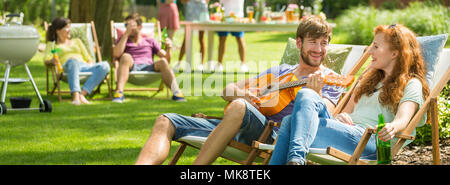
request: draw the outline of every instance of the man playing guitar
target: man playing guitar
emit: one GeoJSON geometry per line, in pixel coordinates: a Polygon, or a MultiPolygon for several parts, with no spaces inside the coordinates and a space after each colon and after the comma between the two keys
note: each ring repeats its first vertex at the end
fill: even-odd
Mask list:
{"type": "MultiPolygon", "coordinates": [[[[208,137],[196,159],[193,164],[210,164],[216,160],[225,149],[229,142],[233,139],[242,143],[249,145],[260,136],[264,129],[265,124],[270,120],[280,123],[283,117],[292,113],[293,105],[297,91],[301,88],[309,88],[319,93],[326,103],[329,110],[333,110],[342,92],[341,88],[332,88],[324,82],[323,75],[337,74],[322,65],[332,33],[332,28],[326,21],[314,16],[310,16],[301,22],[298,28],[296,38],[296,44],[301,53],[299,64],[293,66],[285,64],[271,68],[256,77],[230,84],[225,87],[223,93],[223,99],[230,102],[226,109],[222,120],[197,118],[170,113],[160,115],[157,119],[150,136],[143,148],[137,160],[136,164],[161,164],[165,161],[169,154],[171,141],[186,136],[197,136],[208,137]],[[279,80],[295,81],[301,79],[306,79],[306,85],[303,87],[295,87],[286,89],[292,96],[289,103],[280,111],[272,115],[263,115],[259,110],[263,104],[260,104],[260,96],[249,90],[249,84],[254,84],[261,77],[269,74],[279,80]]],[[[275,139],[278,128],[274,128],[272,135],[267,142],[271,142],[275,139]]]]}

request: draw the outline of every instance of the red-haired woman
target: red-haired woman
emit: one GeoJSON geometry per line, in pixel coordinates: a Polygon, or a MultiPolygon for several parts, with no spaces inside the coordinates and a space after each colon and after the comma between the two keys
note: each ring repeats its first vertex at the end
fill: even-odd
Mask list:
{"type": "MultiPolygon", "coordinates": [[[[333,118],[320,97],[316,91],[303,87],[297,94],[292,115],[284,118],[278,135],[278,139],[271,159],[270,164],[304,164],[309,148],[325,148],[330,146],[347,153],[353,153],[364,132],[367,127],[375,128],[378,122],[378,114],[384,114],[386,125],[379,133],[379,138],[384,141],[394,141],[395,134],[406,128],[409,121],[420,107],[429,93],[429,89],[425,79],[425,65],[421,53],[419,44],[413,32],[404,26],[397,24],[392,25],[380,25],[374,29],[375,36],[373,43],[368,50],[372,60],[368,70],[363,76],[349,102],[342,113],[333,118]]],[[[375,136],[373,135],[370,139],[361,157],[365,159],[376,160],[376,151],[375,136]]],[[[422,120],[421,125],[426,121],[426,114],[422,120]]],[[[319,80],[320,76],[314,76],[315,80],[319,80]]]]}

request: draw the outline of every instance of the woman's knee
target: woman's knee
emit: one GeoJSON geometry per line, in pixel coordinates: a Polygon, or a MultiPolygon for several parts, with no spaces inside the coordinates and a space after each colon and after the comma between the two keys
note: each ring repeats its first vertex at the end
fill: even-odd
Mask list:
{"type": "Polygon", "coordinates": [[[66,71],[71,71],[75,69],[79,68],[79,65],[77,60],[75,59],[69,59],[69,61],[68,59],[64,65],[66,71]]]}
{"type": "Polygon", "coordinates": [[[104,74],[108,74],[110,70],[110,66],[108,62],[100,62],[98,66],[98,67],[104,74]]]}
{"type": "Polygon", "coordinates": [[[322,99],[319,94],[315,91],[311,89],[307,88],[301,88],[297,93],[295,101],[305,101],[318,99],[322,99]]]}

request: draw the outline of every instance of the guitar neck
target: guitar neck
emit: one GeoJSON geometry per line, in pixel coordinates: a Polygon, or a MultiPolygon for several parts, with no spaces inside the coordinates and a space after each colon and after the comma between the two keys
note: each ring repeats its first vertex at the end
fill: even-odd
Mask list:
{"type": "Polygon", "coordinates": [[[307,78],[304,79],[293,81],[288,82],[281,84],[280,85],[278,89],[278,90],[282,90],[288,88],[295,87],[303,85],[307,83],[307,78]]]}
{"type": "MultiPolygon", "coordinates": [[[[308,82],[308,78],[304,78],[306,79],[302,79],[294,81],[284,82],[286,83],[274,84],[270,85],[260,91],[260,95],[265,95],[272,92],[278,91],[289,88],[301,86],[307,83],[308,82]]],[[[343,76],[345,77],[340,76],[326,75],[323,80],[327,84],[331,86],[340,87],[348,87],[354,80],[354,76],[343,76]]]]}

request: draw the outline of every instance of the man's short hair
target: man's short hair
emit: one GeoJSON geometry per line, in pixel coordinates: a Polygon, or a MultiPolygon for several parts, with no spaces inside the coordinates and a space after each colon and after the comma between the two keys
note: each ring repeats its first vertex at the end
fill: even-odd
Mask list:
{"type": "Polygon", "coordinates": [[[304,38],[309,37],[315,39],[319,38],[324,36],[328,38],[328,42],[330,42],[332,33],[332,29],[331,25],[321,18],[316,16],[308,16],[308,17],[303,20],[302,20],[297,29],[297,31],[296,38],[301,38],[302,42],[304,38]]]}
{"type": "Polygon", "coordinates": [[[128,15],[125,19],[125,21],[131,20],[135,20],[138,26],[142,25],[143,22],[141,18],[138,13],[133,13],[135,14],[128,15]]]}

